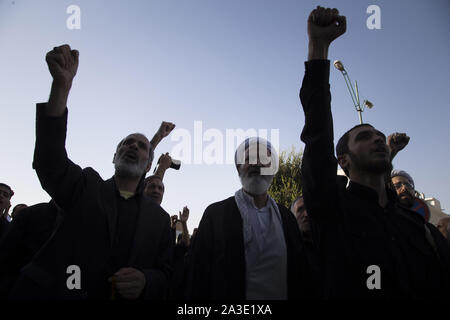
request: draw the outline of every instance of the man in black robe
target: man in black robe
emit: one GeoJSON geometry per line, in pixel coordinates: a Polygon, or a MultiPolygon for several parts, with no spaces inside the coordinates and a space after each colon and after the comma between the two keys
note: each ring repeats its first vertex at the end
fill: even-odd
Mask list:
{"type": "Polygon", "coordinates": [[[18,215],[16,215],[11,223],[9,231],[0,242],[0,298],[6,298],[9,292],[20,274],[21,268],[28,264],[35,255],[48,240],[56,228],[58,222],[62,216],[53,200],[48,203],[41,203],[22,209],[18,215]]]}
{"type": "Polygon", "coordinates": [[[267,193],[269,186],[278,167],[278,161],[275,151],[268,142],[261,138],[252,138],[244,141],[237,150],[235,158],[236,166],[243,187],[234,196],[211,205],[205,210],[197,231],[195,242],[192,243],[187,256],[188,270],[187,299],[220,300],[275,300],[296,299],[310,296],[308,270],[302,247],[300,233],[295,219],[288,209],[276,203],[267,193]]]}

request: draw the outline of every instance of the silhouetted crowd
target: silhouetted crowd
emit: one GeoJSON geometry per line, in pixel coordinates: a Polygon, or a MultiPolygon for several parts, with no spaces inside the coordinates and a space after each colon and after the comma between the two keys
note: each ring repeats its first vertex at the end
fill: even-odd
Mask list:
{"type": "Polygon", "coordinates": [[[444,218],[435,226],[413,210],[416,197],[414,179],[405,171],[393,169],[392,160],[410,141],[406,134],[396,133],[387,137],[370,124],[360,124],[347,131],[338,141],[335,149],[329,78],[330,66],[328,51],[330,43],[346,32],[346,20],[337,10],[318,7],[308,17],[308,54],[300,96],[305,118],[301,139],[305,144],[302,162],[302,192],[288,209],[274,200],[267,192],[278,169],[278,157],[270,142],[260,137],[247,138],[235,151],[235,164],[242,187],[231,197],[207,207],[198,226],[190,236],[187,225],[190,210],[186,206],[176,215],[171,216],[161,207],[165,190],[164,173],[177,165],[168,153],[160,155],[154,174],[146,177],[152,165],[155,148],[176,126],[164,121],[151,140],[141,133],[133,133],[119,141],[113,159],[116,174],[105,182],[93,168],[81,168],[68,158],[65,146],[68,113],[67,100],[78,67],[79,53],[66,45],[56,47],[45,56],[53,81],[48,102],[36,104],[36,138],[33,165],[42,187],[51,196],[51,201],[30,206],[19,204],[9,213],[13,189],[0,182],[0,299],[75,300],[85,299],[116,300],[142,299],[192,301],[335,299],[450,299],[450,218],[444,218]],[[338,175],[338,163],[347,176],[338,175]]]}

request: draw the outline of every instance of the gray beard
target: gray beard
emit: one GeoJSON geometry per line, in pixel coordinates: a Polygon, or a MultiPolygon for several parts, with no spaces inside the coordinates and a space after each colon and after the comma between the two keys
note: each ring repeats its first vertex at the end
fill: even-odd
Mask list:
{"type": "Polygon", "coordinates": [[[258,195],[263,194],[267,192],[273,179],[273,175],[261,175],[249,177],[250,176],[244,175],[246,176],[240,176],[241,183],[244,190],[251,194],[256,195],[258,195]]]}
{"type": "Polygon", "coordinates": [[[145,164],[138,163],[138,164],[129,163],[120,159],[116,159],[114,164],[115,166],[115,174],[120,177],[127,178],[138,178],[142,176],[144,174],[145,170],[145,164]]]}

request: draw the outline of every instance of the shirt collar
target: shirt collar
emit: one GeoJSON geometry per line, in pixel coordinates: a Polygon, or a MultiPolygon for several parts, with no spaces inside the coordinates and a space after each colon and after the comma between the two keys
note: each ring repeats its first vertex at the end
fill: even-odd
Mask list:
{"type": "MultiPolygon", "coordinates": [[[[128,197],[123,197],[125,196],[121,194],[123,193],[128,194],[128,192],[119,190],[115,182],[114,175],[111,179],[114,186],[114,189],[116,196],[121,198],[125,200],[131,199],[137,197],[141,194],[143,189],[142,189],[139,184],[138,186],[135,193],[128,197]]],[[[142,182],[141,180],[140,184],[142,182]]]]}

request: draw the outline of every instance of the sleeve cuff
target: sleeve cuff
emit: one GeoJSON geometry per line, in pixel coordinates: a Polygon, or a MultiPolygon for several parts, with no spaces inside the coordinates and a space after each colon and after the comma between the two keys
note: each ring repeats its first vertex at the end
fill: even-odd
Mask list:
{"type": "Polygon", "coordinates": [[[64,114],[59,117],[55,117],[47,116],[46,109],[47,103],[37,103],[36,106],[36,133],[37,137],[42,136],[40,135],[49,136],[53,138],[57,137],[61,137],[61,133],[64,132],[63,136],[65,141],[65,136],[67,124],[68,111],[66,107],[64,114]]]}

